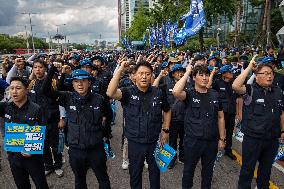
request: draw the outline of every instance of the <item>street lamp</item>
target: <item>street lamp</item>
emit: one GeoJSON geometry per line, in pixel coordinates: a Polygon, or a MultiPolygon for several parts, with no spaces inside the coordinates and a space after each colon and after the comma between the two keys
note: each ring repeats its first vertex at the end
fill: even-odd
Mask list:
{"type": "Polygon", "coordinates": [[[220,44],[220,38],[219,34],[220,36],[220,32],[222,29],[221,28],[217,28],[217,38],[216,36],[217,42],[217,46],[219,50],[220,44]]]}
{"type": "MultiPolygon", "coordinates": [[[[60,26],[66,26],[66,24],[59,24],[54,26],[58,27],[57,28],[57,34],[55,34],[59,37],[57,37],[58,43],[58,48],[59,46],[59,38],[60,40],[58,31],[60,26]]],[[[65,36],[65,38],[66,38],[66,37],[65,36]]],[[[62,47],[61,46],[61,48],[62,48],[62,47]]]]}
{"type": "Polygon", "coordinates": [[[34,39],[32,28],[33,24],[32,26],[31,14],[39,14],[37,13],[29,13],[31,12],[27,13],[25,12],[20,14],[28,14],[29,15],[29,19],[31,32],[32,38],[33,52],[34,54],[35,52],[34,39]]]}

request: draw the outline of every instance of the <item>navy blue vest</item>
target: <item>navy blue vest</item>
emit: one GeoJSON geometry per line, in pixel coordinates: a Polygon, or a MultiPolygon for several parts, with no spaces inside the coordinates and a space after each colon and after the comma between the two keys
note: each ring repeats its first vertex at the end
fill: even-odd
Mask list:
{"type": "Polygon", "coordinates": [[[144,112],[142,106],[142,99],[145,98],[145,94],[144,94],[137,89],[136,86],[128,87],[128,91],[130,96],[128,103],[123,105],[124,109],[125,123],[125,135],[129,141],[130,140],[141,143],[152,143],[158,140],[162,125],[162,93],[160,89],[154,87],[150,87],[147,92],[150,97],[146,100],[148,108],[147,112],[144,112]]]}
{"type": "Polygon", "coordinates": [[[102,96],[98,94],[90,93],[88,95],[85,99],[77,99],[75,92],[73,92],[68,100],[67,106],[65,107],[68,117],[68,132],[67,136],[68,142],[71,147],[83,149],[90,149],[94,147],[99,143],[102,142],[103,137],[102,128],[102,118],[103,100],[104,100],[102,96]]]}
{"type": "Polygon", "coordinates": [[[220,79],[216,80],[214,85],[213,88],[214,89],[217,91],[218,91],[220,99],[219,100],[221,101],[223,108],[223,110],[225,113],[234,114],[236,113],[236,102],[237,96],[235,92],[234,92],[232,88],[232,84],[230,83],[226,83],[223,79],[220,79]]]}
{"type": "Polygon", "coordinates": [[[185,105],[183,101],[180,101],[175,98],[172,93],[175,83],[174,79],[173,79],[169,77],[165,77],[168,78],[164,80],[166,85],[166,89],[167,99],[171,107],[172,117],[171,116],[171,121],[179,121],[183,122],[184,121],[185,109],[185,105]]]}
{"type": "Polygon", "coordinates": [[[280,125],[280,117],[282,112],[283,104],[283,95],[282,91],[279,87],[273,86],[270,90],[266,90],[255,83],[251,85],[251,91],[252,95],[250,96],[246,95],[244,98],[243,109],[243,115],[242,130],[244,134],[252,137],[261,138],[265,138],[269,139],[274,138],[279,138],[281,130],[280,125]]]}
{"type": "Polygon", "coordinates": [[[208,140],[216,140],[219,138],[218,125],[218,111],[219,107],[218,94],[215,90],[211,89],[206,93],[202,94],[198,93],[195,89],[191,89],[187,94],[186,106],[185,115],[185,126],[184,124],[185,132],[185,138],[191,137],[208,140]],[[201,101],[201,95],[207,99],[208,104],[203,105],[206,107],[201,107],[202,102],[201,101]]]}

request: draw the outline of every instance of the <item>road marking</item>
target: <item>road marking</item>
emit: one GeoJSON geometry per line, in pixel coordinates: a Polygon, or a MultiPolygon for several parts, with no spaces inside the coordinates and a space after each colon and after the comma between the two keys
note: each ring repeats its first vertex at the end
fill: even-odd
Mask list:
{"type": "MultiPolygon", "coordinates": [[[[242,164],[242,156],[239,154],[234,150],[232,150],[232,152],[237,158],[236,162],[237,161],[241,166],[242,164]]],[[[271,181],[269,181],[270,184],[269,189],[279,189],[279,187],[278,187],[271,181]]],[[[257,169],[255,169],[254,174],[255,179],[257,176],[257,169]]]]}
{"type": "MultiPolygon", "coordinates": [[[[274,167],[284,174],[284,167],[278,163],[276,161],[273,165],[274,167]]],[[[241,141],[240,139],[235,137],[235,139],[241,143],[242,143],[242,139],[241,141]]]]}
{"type": "Polygon", "coordinates": [[[272,165],[280,171],[280,172],[284,173],[284,167],[279,164],[279,163],[276,162],[272,165]]]}

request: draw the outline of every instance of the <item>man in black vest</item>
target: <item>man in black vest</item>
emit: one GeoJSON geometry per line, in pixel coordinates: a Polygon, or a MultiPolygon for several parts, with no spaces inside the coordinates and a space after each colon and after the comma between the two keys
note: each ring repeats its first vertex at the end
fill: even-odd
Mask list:
{"type": "MultiPolygon", "coordinates": [[[[8,123],[12,123],[27,124],[31,126],[40,125],[44,126],[46,124],[42,117],[42,113],[39,106],[28,99],[28,83],[25,79],[18,77],[12,77],[10,81],[10,85],[9,90],[12,102],[0,102],[0,116],[8,123]]],[[[10,166],[11,171],[16,185],[18,189],[30,189],[31,187],[29,176],[31,177],[35,184],[36,188],[45,189],[49,189],[46,179],[44,170],[43,155],[33,155],[21,153],[12,152],[8,152],[8,158],[10,166]]]]}
{"type": "MultiPolygon", "coordinates": [[[[184,162],[184,146],[183,142],[184,134],[184,116],[185,106],[183,101],[180,101],[174,97],[172,93],[175,83],[182,78],[184,74],[186,69],[181,66],[183,65],[179,64],[175,64],[172,68],[168,75],[169,75],[168,79],[163,80],[165,81],[160,85],[160,87],[166,89],[167,99],[171,107],[171,112],[172,112],[170,128],[169,143],[170,146],[177,150],[177,142],[179,138],[179,152],[178,154],[179,158],[179,162],[182,163],[184,162]]],[[[153,86],[158,86],[161,79],[166,74],[164,70],[162,70],[158,77],[154,80],[153,86]]],[[[169,169],[171,169],[175,166],[177,157],[176,155],[171,162],[169,166],[169,169]]]]}
{"type": "Polygon", "coordinates": [[[232,152],[232,137],[235,124],[236,108],[237,94],[233,91],[232,87],[232,83],[234,78],[232,67],[231,65],[226,65],[222,67],[221,66],[219,73],[221,74],[221,78],[216,80],[215,81],[212,86],[212,88],[218,92],[220,96],[220,100],[222,104],[224,114],[226,133],[226,141],[225,154],[230,158],[233,160],[237,159],[235,155],[232,152]]]}
{"type": "Polygon", "coordinates": [[[242,146],[242,151],[243,161],[238,184],[238,189],[247,189],[251,188],[251,183],[253,176],[256,163],[259,162],[258,170],[257,185],[258,189],[263,188],[268,189],[272,165],[278,149],[279,143],[278,138],[284,139],[284,127],[283,98],[283,91],[277,86],[273,85],[274,73],[272,67],[268,64],[259,64],[256,68],[255,58],[254,56],[247,68],[237,77],[232,86],[236,92],[243,95],[243,120],[242,131],[244,135],[242,146]],[[244,84],[247,77],[254,67],[255,68],[256,82],[250,85],[246,85],[244,84]]]}
{"type": "MultiPolygon", "coordinates": [[[[44,154],[43,154],[45,166],[45,174],[48,175],[54,171],[59,177],[63,177],[63,170],[61,169],[62,165],[62,153],[58,153],[59,133],[58,123],[60,120],[59,105],[56,99],[49,98],[45,96],[45,95],[41,93],[41,88],[44,81],[48,65],[43,61],[39,60],[35,60],[33,64],[32,75],[35,78],[30,78],[31,80],[29,86],[29,92],[30,90],[29,96],[30,100],[39,105],[42,109],[43,118],[45,119],[47,123],[45,143],[44,150],[44,154]]],[[[56,88],[56,81],[55,79],[51,81],[53,88],[56,88]]]]}
{"type": "Polygon", "coordinates": [[[166,99],[166,95],[158,88],[151,86],[151,79],[153,74],[153,70],[150,64],[143,62],[138,63],[135,68],[136,71],[135,76],[135,85],[125,88],[118,89],[119,80],[125,68],[127,62],[123,61],[118,70],[113,77],[108,87],[107,94],[110,98],[120,100],[124,108],[125,122],[125,136],[128,140],[128,148],[130,183],[132,189],[142,189],[142,176],[144,161],[146,159],[148,164],[150,184],[151,189],[160,189],[160,172],[158,167],[156,164],[153,153],[160,135],[160,144],[164,145],[169,136],[169,127],[171,116],[170,106],[166,99]],[[163,110],[164,116],[161,115],[163,110]],[[163,124],[162,121],[162,117],[163,117],[163,124]]]}
{"type": "Polygon", "coordinates": [[[68,127],[67,136],[69,147],[69,161],[73,172],[75,176],[75,189],[87,189],[86,178],[88,168],[91,167],[95,173],[99,184],[99,188],[104,189],[110,189],[110,181],[107,173],[106,156],[104,149],[102,124],[105,113],[105,103],[104,99],[101,95],[90,92],[91,80],[91,76],[87,71],[78,69],[73,71],[71,76],[74,92],[58,91],[52,90],[51,81],[57,69],[52,65],[50,70],[42,86],[42,93],[50,97],[51,98],[58,99],[59,104],[65,108],[68,118],[68,127]]]}
{"type": "Polygon", "coordinates": [[[222,150],[225,145],[225,134],[224,115],[221,102],[219,100],[218,93],[212,89],[207,89],[207,85],[209,81],[210,72],[206,65],[197,65],[192,69],[191,65],[188,65],[187,70],[183,77],[175,84],[173,91],[173,95],[178,99],[185,102],[185,117],[184,126],[185,130],[184,145],[184,167],[182,185],[182,189],[188,189],[193,187],[193,182],[194,172],[199,159],[201,159],[202,168],[201,175],[202,179],[201,188],[211,188],[211,182],[213,174],[213,169],[218,149],[222,150]],[[193,89],[185,91],[184,89],[188,78],[192,71],[193,79],[195,81],[195,85],[193,89]]]}

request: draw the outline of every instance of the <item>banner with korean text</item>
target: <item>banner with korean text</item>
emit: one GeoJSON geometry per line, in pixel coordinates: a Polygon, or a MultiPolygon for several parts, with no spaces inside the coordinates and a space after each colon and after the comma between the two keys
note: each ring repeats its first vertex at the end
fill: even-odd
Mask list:
{"type": "Polygon", "coordinates": [[[45,133],[46,127],[37,125],[35,126],[30,126],[26,124],[9,123],[5,123],[4,147],[4,150],[10,152],[19,152],[29,154],[43,154],[44,143],[45,137],[45,133]]]}
{"type": "Polygon", "coordinates": [[[154,152],[154,155],[157,165],[159,168],[161,172],[165,172],[167,169],[170,163],[176,154],[176,151],[171,147],[167,144],[166,144],[161,148],[159,145],[159,141],[154,152]]]}

